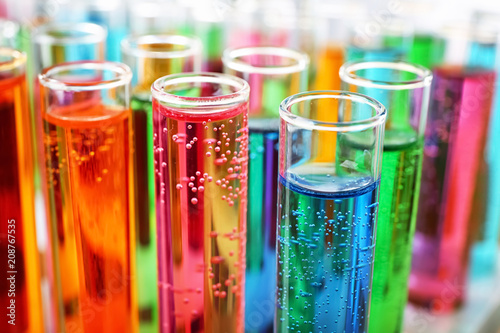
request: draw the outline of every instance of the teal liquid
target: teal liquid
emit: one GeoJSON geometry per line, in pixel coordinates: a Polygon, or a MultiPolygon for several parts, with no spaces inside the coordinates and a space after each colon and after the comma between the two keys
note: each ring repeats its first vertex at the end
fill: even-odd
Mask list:
{"type": "Polygon", "coordinates": [[[133,96],[131,102],[135,141],[135,157],[136,187],[135,191],[136,195],[136,250],[139,320],[141,333],[158,332],[157,266],[156,229],[154,179],[153,129],[152,122],[152,104],[148,97],[138,96],[133,96]]]}
{"type": "Polygon", "coordinates": [[[272,332],[274,315],[276,263],[276,253],[275,248],[276,240],[277,192],[278,173],[279,119],[265,119],[261,120],[249,119],[249,175],[248,198],[247,227],[246,279],[245,302],[245,329],[246,333],[255,332],[272,332]]]}
{"type": "MultiPolygon", "coordinates": [[[[310,179],[314,182],[321,179],[321,186],[325,191],[312,190],[306,185],[308,176],[302,177],[289,176],[287,180],[280,176],[278,198],[279,202],[277,240],[278,261],[277,286],[277,305],[275,321],[275,332],[367,332],[369,309],[378,202],[378,183],[365,179],[358,183],[340,184],[342,179],[327,175],[310,175],[310,179]]],[[[310,166],[305,170],[312,170],[310,166]]]]}
{"type": "Polygon", "coordinates": [[[411,267],[411,252],[416,222],[423,150],[421,141],[417,141],[416,133],[387,131],[385,135],[384,150],[383,154],[380,193],[380,207],[377,230],[377,247],[375,257],[371,305],[370,332],[381,332],[394,333],[401,332],[408,292],[408,279],[411,267]]]}

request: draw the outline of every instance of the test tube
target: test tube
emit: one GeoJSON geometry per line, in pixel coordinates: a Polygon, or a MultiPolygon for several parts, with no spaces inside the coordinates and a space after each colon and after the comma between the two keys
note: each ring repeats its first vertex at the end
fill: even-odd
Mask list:
{"type": "Polygon", "coordinates": [[[469,69],[458,66],[440,66],[433,71],[433,87],[430,101],[428,122],[425,137],[422,180],[413,249],[412,266],[409,284],[409,299],[412,303],[428,308],[434,313],[449,313],[464,302],[467,289],[466,285],[472,236],[471,231],[471,221],[478,218],[476,210],[477,199],[482,200],[484,193],[477,192],[477,180],[483,171],[484,161],[484,151],[493,96],[492,88],[495,81],[495,71],[479,69],[469,69]]]}
{"type": "Polygon", "coordinates": [[[134,186],[131,111],[129,107],[131,72],[127,66],[119,63],[82,61],[67,63],[47,68],[39,75],[43,129],[44,154],[46,166],[47,200],[53,263],[54,295],[57,314],[56,332],[137,332],[137,306],[135,296],[134,240],[135,236],[134,213],[134,186]]]}
{"type": "Polygon", "coordinates": [[[309,57],[304,53],[290,49],[275,47],[251,47],[247,48],[229,49],[224,52],[223,59],[225,73],[237,76],[249,82],[250,89],[249,136],[249,175],[248,200],[247,227],[246,287],[245,328],[246,332],[266,332],[272,329],[274,314],[274,303],[276,264],[275,242],[276,238],[276,218],[278,169],[279,105],[285,97],[307,90],[307,85],[309,57]]]}
{"type": "Polygon", "coordinates": [[[106,38],[106,30],[100,26],[92,23],[50,23],[40,27],[35,31],[34,38],[34,53],[35,71],[39,74],[45,68],[65,62],[88,60],[104,60],[104,45],[106,38]]]}
{"type": "Polygon", "coordinates": [[[4,267],[0,275],[0,302],[6,313],[0,323],[0,331],[8,333],[27,332],[43,332],[44,328],[42,316],[39,267],[35,227],[34,186],[34,174],[31,119],[29,105],[25,72],[26,58],[24,54],[13,49],[1,47],[0,52],[0,112],[2,119],[0,126],[0,153],[3,160],[0,166],[0,257],[4,267]]]}
{"type": "Polygon", "coordinates": [[[387,117],[384,140],[378,223],[376,236],[377,242],[374,265],[369,328],[376,332],[402,332],[404,311],[408,295],[408,279],[411,267],[412,244],[415,228],[422,166],[423,144],[432,78],[432,72],[424,67],[404,62],[370,62],[357,61],[344,64],[340,70],[342,89],[364,94],[376,99],[387,108],[387,117]]]}
{"type": "Polygon", "coordinates": [[[157,218],[160,315],[160,332],[203,332],[207,333],[228,332],[242,333],[244,329],[244,295],[247,191],[248,133],[247,125],[249,88],[246,81],[229,75],[210,73],[195,73],[191,74],[173,74],[159,79],[152,85],[157,218]]]}
{"type": "Polygon", "coordinates": [[[135,156],[136,188],[135,192],[137,233],[136,248],[139,316],[141,331],[158,331],[157,265],[156,220],[154,182],[153,121],[151,91],[151,86],[157,78],[174,73],[199,71],[201,67],[201,44],[198,39],[176,35],[146,35],[135,37],[130,36],[123,40],[121,45],[123,62],[130,66],[133,74],[131,106],[132,110],[135,148],[135,156]]]}
{"type": "Polygon", "coordinates": [[[318,91],[297,94],[285,99],[280,106],[281,126],[280,124],[277,243],[277,304],[274,327],[276,332],[289,332],[293,327],[296,331],[309,332],[366,332],[368,328],[369,309],[378,207],[382,147],[386,112],[384,106],[372,98],[354,93],[338,91],[318,91]],[[332,149],[336,148],[330,159],[318,161],[315,137],[322,132],[332,134],[335,140],[328,140],[332,149]],[[335,121],[317,120],[314,110],[328,107],[337,116],[335,121]]]}
{"type": "Polygon", "coordinates": [[[354,24],[351,34],[351,40],[347,48],[346,57],[346,61],[354,61],[358,60],[369,61],[399,61],[406,60],[412,43],[414,30],[412,25],[400,19],[394,19],[389,23],[380,28],[378,33],[372,34],[368,29],[371,23],[363,21],[354,24]]]}

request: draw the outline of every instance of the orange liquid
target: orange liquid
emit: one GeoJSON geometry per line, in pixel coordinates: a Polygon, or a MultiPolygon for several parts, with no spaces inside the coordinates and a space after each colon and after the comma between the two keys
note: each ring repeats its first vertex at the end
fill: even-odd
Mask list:
{"type": "Polygon", "coordinates": [[[2,269],[0,273],[0,306],[4,311],[0,325],[0,332],[4,333],[25,332],[43,332],[39,277],[38,254],[36,244],[34,209],[33,162],[29,106],[28,108],[25,77],[21,76],[0,80],[0,116],[2,120],[0,124],[0,155],[2,159],[0,166],[0,260],[2,269]],[[12,312],[7,308],[11,303],[12,299],[15,303],[15,325],[7,323],[12,318],[5,315],[12,312]],[[13,275],[6,271],[15,271],[15,286],[13,289],[7,278],[13,275]],[[15,246],[15,255],[8,258],[9,252],[15,246]],[[9,224],[9,220],[15,220],[9,224]]]}
{"type": "Polygon", "coordinates": [[[47,114],[43,114],[44,140],[48,195],[48,207],[53,256],[55,296],[59,314],[57,331],[74,332],[136,332],[136,303],[133,286],[133,254],[134,242],[132,194],[133,189],[131,148],[130,111],[105,108],[87,93],[87,100],[53,110],[47,114]]]}

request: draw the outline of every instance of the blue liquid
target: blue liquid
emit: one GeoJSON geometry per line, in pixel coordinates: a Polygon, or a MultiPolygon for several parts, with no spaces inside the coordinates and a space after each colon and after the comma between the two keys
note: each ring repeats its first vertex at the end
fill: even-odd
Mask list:
{"type": "Polygon", "coordinates": [[[485,214],[484,221],[480,228],[478,237],[472,248],[471,255],[471,270],[470,275],[474,277],[479,277],[494,274],[496,266],[499,248],[498,247],[498,242],[500,231],[500,123],[500,78],[498,71],[498,66],[495,62],[497,55],[495,44],[487,44],[474,42],[470,46],[470,52],[468,62],[468,67],[477,67],[485,69],[493,69],[497,71],[497,76],[494,93],[493,104],[488,135],[488,140],[485,153],[485,162],[487,166],[487,172],[485,184],[487,185],[484,201],[486,201],[485,214]]]}
{"type": "Polygon", "coordinates": [[[276,270],[276,253],[275,249],[276,241],[277,191],[278,176],[279,120],[264,120],[267,126],[260,120],[256,121],[252,119],[249,122],[249,173],[247,227],[247,233],[245,309],[245,331],[254,333],[272,332],[274,315],[275,282],[276,270]]]}
{"type": "MultiPolygon", "coordinates": [[[[278,211],[279,218],[277,244],[278,257],[277,292],[277,307],[275,321],[276,332],[366,332],[368,322],[378,205],[379,181],[371,182],[353,189],[352,182],[340,186],[333,192],[318,192],[303,187],[303,182],[298,186],[295,180],[289,181],[280,176],[278,198],[279,202],[278,211]],[[341,190],[344,185],[349,190],[341,190]]],[[[323,175],[324,183],[334,184],[340,181],[334,177],[323,175]]],[[[314,179],[319,179],[320,175],[314,175],[314,179]]]]}

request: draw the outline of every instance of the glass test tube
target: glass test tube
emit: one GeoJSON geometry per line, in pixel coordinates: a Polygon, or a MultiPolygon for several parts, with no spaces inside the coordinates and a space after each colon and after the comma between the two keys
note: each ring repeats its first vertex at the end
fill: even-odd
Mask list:
{"type": "Polygon", "coordinates": [[[34,192],[34,179],[31,120],[25,73],[26,58],[24,54],[9,48],[2,48],[0,50],[0,113],[2,120],[0,127],[0,153],[2,157],[0,173],[0,257],[3,268],[0,274],[0,303],[5,312],[0,324],[0,330],[5,333],[30,332],[43,332],[39,269],[35,227],[34,192]]]}
{"type": "Polygon", "coordinates": [[[57,314],[56,331],[61,332],[137,332],[136,326],[137,308],[135,297],[134,239],[135,235],[133,200],[134,196],[133,152],[132,147],[132,120],[129,106],[131,71],[126,65],[108,62],[87,62],[66,63],[45,69],[39,77],[43,125],[44,155],[46,164],[47,200],[53,263],[54,295],[57,314]]]}
{"type": "Polygon", "coordinates": [[[224,72],[246,79],[250,86],[249,141],[249,175],[247,225],[246,287],[245,314],[245,332],[265,332],[272,331],[274,312],[274,303],[276,264],[276,253],[275,249],[276,231],[277,184],[278,176],[279,105],[284,98],[307,89],[309,57],[304,53],[285,48],[271,47],[249,47],[251,48],[228,49],[223,53],[224,72]]]}
{"type": "Polygon", "coordinates": [[[281,117],[279,166],[277,244],[277,306],[275,320],[275,332],[289,332],[293,327],[296,331],[313,332],[320,330],[324,332],[367,332],[377,218],[382,149],[386,112],[384,106],[375,100],[359,94],[339,91],[318,91],[297,94],[285,99],[280,106],[281,117]],[[322,132],[328,132],[330,146],[334,153],[327,159],[317,156],[321,150],[316,147],[318,140],[313,140],[322,132]],[[334,122],[319,120],[315,117],[314,110],[330,107],[334,122]]]}
{"type": "Polygon", "coordinates": [[[229,75],[210,73],[174,74],[156,80],[152,88],[156,186],[157,224],[160,313],[161,332],[203,332],[207,333],[226,332],[242,333],[244,329],[244,294],[247,192],[248,134],[247,124],[249,87],[246,81],[229,75]]]}
{"type": "Polygon", "coordinates": [[[415,229],[422,165],[423,143],[432,77],[431,71],[423,67],[404,62],[350,62],[343,65],[340,71],[342,89],[367,95],[381,102],[387,109],[383,154],[379,212],[376,238],[377,243],[374,266],[369,328],[376,332],[401,332],[408,291],[408,281],[411,265],[412,243],[415,229]]]}
{"type": "Polygon", "coordinates": [[[351,41],[347,47],[346,60],[351,61],[361,60],[366,61],[398,61],[407,60],[408,52],[412,44],[413,36],[413,26],[399,19],[394,19],[394,21],[386,25],[376,34],[367,33],[369,23],[361,22],[357,23],[354,27],[351,34],[351,41]]]}
{"type": "Polygon", "coordinates": [[[136,246],[139,317],[141,332],[158,332],[157,260],[156,223],[154,180],[153,125],[151,86],[157,78],[174,73],[199,71],[201,67],[201,44],[198,39],[176,35],[146,35],[137,37],[129,37],[123,40],[121,45],[123,62],[130,66],[133,74],[131,108],[132,108],[135,149],[135,160],[136,184],[135,191],[137,234],[136,246]]]}
{"type": "MultiPolygon", "coordinates": [[[[48,23],[37,28],[33,33],[33,40],[32,55],[34,88],[33,93],[35,135],[37,140],[35,141],[38,170],[41,179],[46,172],[45,168],[46,164],[44,155],[43,130],[40,101],[40,88],[37,76],[46,68],[66,62],[85,60],[104,60],[104,45],[106,37],[106,31],[100,26],[89,23],[48,23]]],[[[49,234],[47,220],[49,212],[44,212],[40,208],[37,212],[38,236],[38,246],[45,265],[50,267],[52,258],[50,246],[48,244],[49,234]]],[[[66,256],[65,243],[60,243],[58,262],[63,267],[69,267],[68,272],[76,272],[76,264],[71,255],[66,256]]],[[[68,279],[61,282],[68,285],[62,288],[67,294],[65,298],[70,299],[77,298],[79,292],[75,285],[69,281],[75,278],[68,273],[68,279]]],[[[49,304],[57,301],[48,297],[43,297],[44,309],[51,309],[49,304]]],[[[42,179],[40,183],[41,192],[46,193],[48,184],[42,179]]],[[[48,320],[49,330],[53,330],[56,328],[49,326],[54,324],[57,320],[48,320]]],[[[52,280],[50,269],[45,269],[48,275],[49,280],[52,280]]],[[[52,296],[56,294],[54,289],[47,293],[52,296]]],[[[41,207],[47,207],[47,203],[41,199],[42,203],[41,207]]],[[[47,316],[51,318],[56,314],[48,312],[47,316]]],[[[50,283],[50,288],[56,287],[54,283],[50,283]]],[[[37,195],[41,198],[45,197],[38,192],[37,195]]]]}
{"type": "Polygon", "coordinates": [[[464,301],[471,242],[471,222],[478,217],[475,210],[475,200],[482,197],[483,193],[477,193],[477,180],[483,171],[485,146],[493,94],[491,90],[495,81],[495,72],[485,70],[471,70],[455,66],[440,66],[434,70],[433,88],[430,101],[428,122],[425,137],[422,178],[416,228],[413,247],[412,268],[409,283],[409,298],[412,303],[429,308],[433,313],[444,313],[452,311],[464,301]]]}

